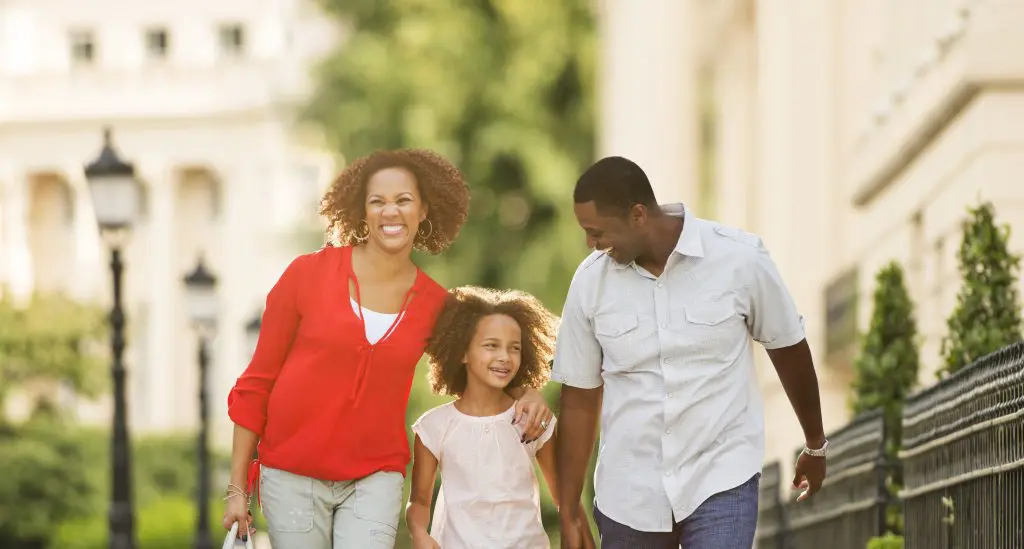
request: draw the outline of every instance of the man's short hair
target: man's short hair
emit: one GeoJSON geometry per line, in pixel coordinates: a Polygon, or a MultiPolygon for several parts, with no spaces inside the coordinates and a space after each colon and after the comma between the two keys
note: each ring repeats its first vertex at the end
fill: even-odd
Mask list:
{"type": "Polygon", "coordinates": [[[624,215],[633,205],[640,204],[650,208],[657,208],[657,202],[652,186],[644,171],[635,163],[623,157],[613,156],[599,159],[581,175],[576,184],[574,191],[574,202],[578,204],[593,201],[598,211],[603,214],[624,215]]]}

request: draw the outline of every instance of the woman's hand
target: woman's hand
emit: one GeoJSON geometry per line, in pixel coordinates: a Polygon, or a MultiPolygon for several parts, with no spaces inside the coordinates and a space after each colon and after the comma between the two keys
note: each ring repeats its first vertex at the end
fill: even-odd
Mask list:
{"type": "Polygon", "coordinates": [[[230,531],[233,524],[237,522],[239,524],[238,533],[238,538],[244,541],[250,535],[255,533],[255,529],[252,525],[253,521],[252,515],[248,508],[247,500],[239,494],[232,494],[226,501],[223,525],[226,530],[230,531]]]}
{"type": "Polygon", "coordinates": [[[538,390],[531,388],[526,388],[521,396],[516,400],[513,424],[521,426],[522,435],[522,442],[531,442],[539,438],[544,432],[550,423],[553,413],[538,390]]]}

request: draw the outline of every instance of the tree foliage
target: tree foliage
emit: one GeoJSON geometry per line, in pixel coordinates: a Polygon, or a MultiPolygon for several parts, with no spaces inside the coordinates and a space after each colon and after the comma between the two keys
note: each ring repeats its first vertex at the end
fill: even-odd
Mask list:
{"type": "Polygon", "coordinates": [[[27,549],[45,547],[57,524],[63,521],[87,515],[95,510],[90,504],[93,500],[95,486],[90,483],[87,464],[90,457],[81,436],[64,425],[47,421],[34,421],[17,427],[5,426],[0,428],[0,470],[4,471],[0,478],[0,547],[23,547],[27,549]]]}
{"type": "Polygon", "coordinates": [[[851,405],[853,413],[857,414],[876,409],[882,409],[885,413],[887,426],[894,426],[893,432],[898,432],[900,407],[916,382],[919,370],[919,354],[917,346],[917,332],[914,308],[905,284],[903,270],[897,262],[891,262],[878,272],[873,300],[873,309],[869,330],[864,337],[860,354],[855,362],[854,398],[851,405]]]}
{"type": "Polygon", "coordinates": [[[1010,231],[1009,225],[998,226],[995,222],[994,209],[991,203],[985,202],[969,210],[969,217],[962,225],[963,237],[958,253],[958,261],[962,284],[955,309],[947,321],[948,332],[942,343],[944,363],[939,376],[950,374],[1001,348],[1021,340],[1021,322],[1020,303],[1016,284],[1019,276],[1020,257],[1010,252],[1008,246],[1010,231]]]}
{"type": "MultiPolygon", "coordinates": [[[[895,495],[902,485],[902,472],[899,466],[898,454],[902,440],[902,414],[904,402],[916,383],[920,367],[914,307],[905,284],[903,270],[897,262],[891,262],[878,271],[873,299],[873,307],[869,330],[863,340],[861,351],[855,363],[854,397],[851,406],[854,415],[874,410],[881,410],[884,416],[886,453],[890,467],[887,481],[890,491],[895,495]]],[[[890,530],[902,532],[902,509],[896,505],[890,510],[888,519],[890,530]]]]}
{"type": "Polygon", "coordinates": [[[53,401],[57,386],[62,386],[80,395],[95,396],[103,387],[104,378],[100,375],[102,338],[106,331],[105,321],[101,311],[59,296],[37,296],[25,307],[16,306],[10,299],[0,297],[0,394],[0,424],[4,421],[4,403],[14,390],[36,390],[36,411],[59,414],[59,409],[53,401]]]}
{"type": "Polygon", "coordinates": [[[323,5],[350,29],[348,39],[319,70],[318,90],[305,114],[324,129],[328,138],[346,158],[355,158],[381,148],[426,147],[442,152],[463,170],[472,190],[471,216],[457,242],[441,258],[426,258],[432,275],[447,286],[470,283],[502,288],[514,287],[535,293],[551,307],[561,306],[567,284],[585,249],[570,206],[572,184],[593,156],[593,73],[595,46],[591,2],[584,0],[553,2],[536,0],[322,0],[323,5]]]}

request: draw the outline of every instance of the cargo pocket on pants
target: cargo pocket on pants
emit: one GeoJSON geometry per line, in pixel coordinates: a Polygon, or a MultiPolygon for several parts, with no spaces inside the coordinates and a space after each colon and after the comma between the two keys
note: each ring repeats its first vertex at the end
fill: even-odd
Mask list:
{"type": "Polygon", "coordinates": [[[264,514],[270,530],[285,533],[305,533],[311,531],[314,525],[314,508],[313,487],[314,479],[263,466],[261,477],[261,499],[264,514]]]}
{"type": "Polygon", "coordinates": [[[358,519],[369,522],[368,528],[371,540],[375,544],[380,543],[382,547],[392,547],[396,535],[401,509],[404,478],[401,473],[380,471],[358,480],[355,484],[355,503],[354,514],[358,519]]]}

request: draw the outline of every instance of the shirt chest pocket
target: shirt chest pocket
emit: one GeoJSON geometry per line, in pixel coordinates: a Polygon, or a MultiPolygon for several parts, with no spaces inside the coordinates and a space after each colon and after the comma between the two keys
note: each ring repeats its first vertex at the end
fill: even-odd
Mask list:
{"type": "Polygon", "coordinates": [[[737,339],[747,336],[743,319],[736,309],[732,301],[728,299],[723,300],[696,304],[684,307],[684,320],[678,328],[683,339],[689,347],[703,349],[711,351],[733,345],[737,339]]]}
{"type": "Polygon", "coordinates": [[[631,313],[615,313],[601,313],[594,317],[594,327],[595,335],[605,356],[602,367],[607,371],[624,371],[634,368],[642,357],[638,339],[639,333],[638,327],[639,323],[636,315],[631,313]]]}

